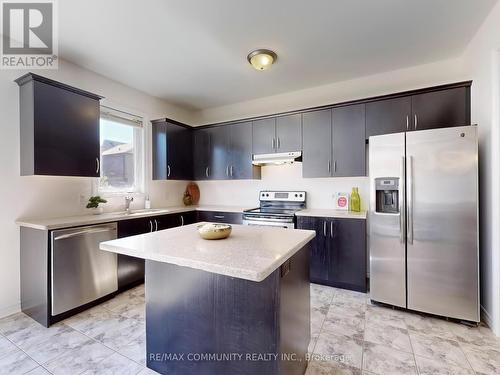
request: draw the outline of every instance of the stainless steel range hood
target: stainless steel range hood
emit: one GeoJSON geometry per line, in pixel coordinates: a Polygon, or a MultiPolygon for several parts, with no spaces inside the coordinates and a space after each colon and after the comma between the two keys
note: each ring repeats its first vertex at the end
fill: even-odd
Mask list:
{"type": "Polygon", "coordinates": [[[263,154],[253,155],[252,164],[260,166],[267,165],[271,165],[288,164],[299,161],[302,161],[302,154],[301,150],[296,152],[277,153],[267,154],[263,154]]]}

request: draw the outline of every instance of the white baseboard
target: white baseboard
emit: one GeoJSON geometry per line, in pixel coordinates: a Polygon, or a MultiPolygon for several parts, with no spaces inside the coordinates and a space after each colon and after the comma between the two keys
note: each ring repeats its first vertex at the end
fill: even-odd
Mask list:
{"type": "Polygon", "coordinates": [[[0,318],[2,318],[21,311],[20,304],[21,303],[18,303],[10,306],[6,306],[0,307],[0,318]]]}

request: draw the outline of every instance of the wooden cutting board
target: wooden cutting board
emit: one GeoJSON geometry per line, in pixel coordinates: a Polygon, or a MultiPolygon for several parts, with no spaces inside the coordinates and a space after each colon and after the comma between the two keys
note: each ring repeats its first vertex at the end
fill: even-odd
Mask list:
{"type": "Polygon", "coordinates": [[[198,204],[200,197],[200,192],[199,188],[197,184],[193,182],[190,182],[187,186],[186,190],[191,197],[192,199],[192,204],[194,205],[198,204]]]}

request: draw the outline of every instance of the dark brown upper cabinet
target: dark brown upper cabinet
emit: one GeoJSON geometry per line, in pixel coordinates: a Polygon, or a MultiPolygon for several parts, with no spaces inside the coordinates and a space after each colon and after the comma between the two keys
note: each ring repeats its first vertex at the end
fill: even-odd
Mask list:
{"type": "Polygon", "coordinates": [[[230,139],[229,128],[226,126],[219,126],[208,129],[210,136],[210,147],[209,170],[209,179],[220,180],[229,179],[229,170],[230,158],[229,145],[230,139]]]}
{"type": "Polygon", "coordinates": [[[209,128],[203,128],[201,129],[194,129],[193,134],[193,162],[194,180],[206,180],[210,179],[211,140],[209,128]]]}
{"type": "Polygon", "coordinates": [[[29,73],[15,80],[20,88],[20,175],[42,175],[96,177],[100,177],[100,140],[99,135],[100,101],[102,97],[86,91],[60,83],[32,73],[29,73]]]}
{"type": "Polygon", "coordinates": [[[177,124],[166,119],[152,121],[152,158],[153,180],[189,180],[193,178],[193,138],[192,130],[184,125],[177,124]]]}
{"type": "Polygon", "coordinates": [[[253,154],[265,154],[302,151],[302,114],[294,114],[253,121],[252,125],[253,133],[253,154]]]}
{"type": "Polygon", "coordinates": [[[240,122],[221,126],[197,129],[194,130],[194,174],[196,180],[218,180],[241,179],[260,179],[260,167],[257,167],[252,164],[252,126],[251,122],[240,122]]]}
{"type": "Polygon", "coordinates": [[[332,172],[332,109],[326,109],[324,110],[309,112],[303,114],[303,177],[309,178],[318,177],[330,177],[332,172]]]}
{"type": "Polygon", "coordinates": [[[409,130],[410,126],[411,108],[411,97],[400,97],[402,98],[397,98],[371,102],[366,104],[366,136],[367,140],[371,136],[394,133],[396,133],[409,130]]]}
{"type": "Polygon", "coordinates": [[[332,129],[333,159],[332,176],[337,177],[366,176],[365,162],[366,164],[365,152],[365,104],[360,104],[334,108],[332,111],[332,129]]]}
{"type": "Polygon", "coordinates": [[[252,124],[249,122],[244,122],[242,123],[237,123],[226,126],[227,130],[229,133],[229,156],[228,160],[229,164],[228,170],[230,179],[261,179],[260,168],[252,164],[252,124]]]}
{"type": "Polygon", "coordinates": [[[303,177],[309,178],[316,177],[330,177],[365,176],[365,104],[360,104],[304,113],[303,118],[303,177]]]}
{"type": "Polygon", "coordinates": [[[471,82],[464,83],[442,87],[432,88],[428,91],[410,92],[400,97],[376,100],[366,104],[366,137],[383,134],[448,127],[470,125],[470,88],[471,82]]]}
{"type": "Polygon", "coordinates": [[[252,122],[253,153],[254,154],[270,154],[276,152],[276,118],[270,118],[266,119],[258,120],[252,122]]]}
{"type": "Polygon", "coordinates": [[[280,116],[276,118],[276,150],[278,153],[287,152],[294,152],[302,150],[302,113],[284,116],[280,116]]]}
{"type": "Polygon", "coordinates": [[[459,126],[470,125],[470,108],[468,105],[470,92],[469,88],[462,87],[445,90],[430,92],[412,96],[412,115],[413,127],[409,130],[419,130],[439,128],[459,126]]]}

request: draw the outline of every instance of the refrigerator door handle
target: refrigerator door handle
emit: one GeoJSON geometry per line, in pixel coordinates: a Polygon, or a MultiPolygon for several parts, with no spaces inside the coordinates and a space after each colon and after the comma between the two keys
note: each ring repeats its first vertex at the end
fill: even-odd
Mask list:
{"type": "Polygon", "coordinates": [[[407,221],[407,235],[409,244],[413,244],[414,233],[413,232],[413,194],[414,196],[413,187],[413,157],[409,155],[408,159],[407,172],[407,188],[408,192],[407,197],[408,212],[407,221]]]}
{"type": "MultiPolygon", "coordinates": [[[[405,185],[403,182],[401,185],[401,189],[399,203],[399,210],[400,238],[400,242],[403,243],[405,242],[405,212],[404,205],[405,189],[405,185]]],[[[405,177],[405,169],[406,159],[403,155],[401,158],[401,162],[400,171],[401,180],[404,181],[405,177]]]]}

